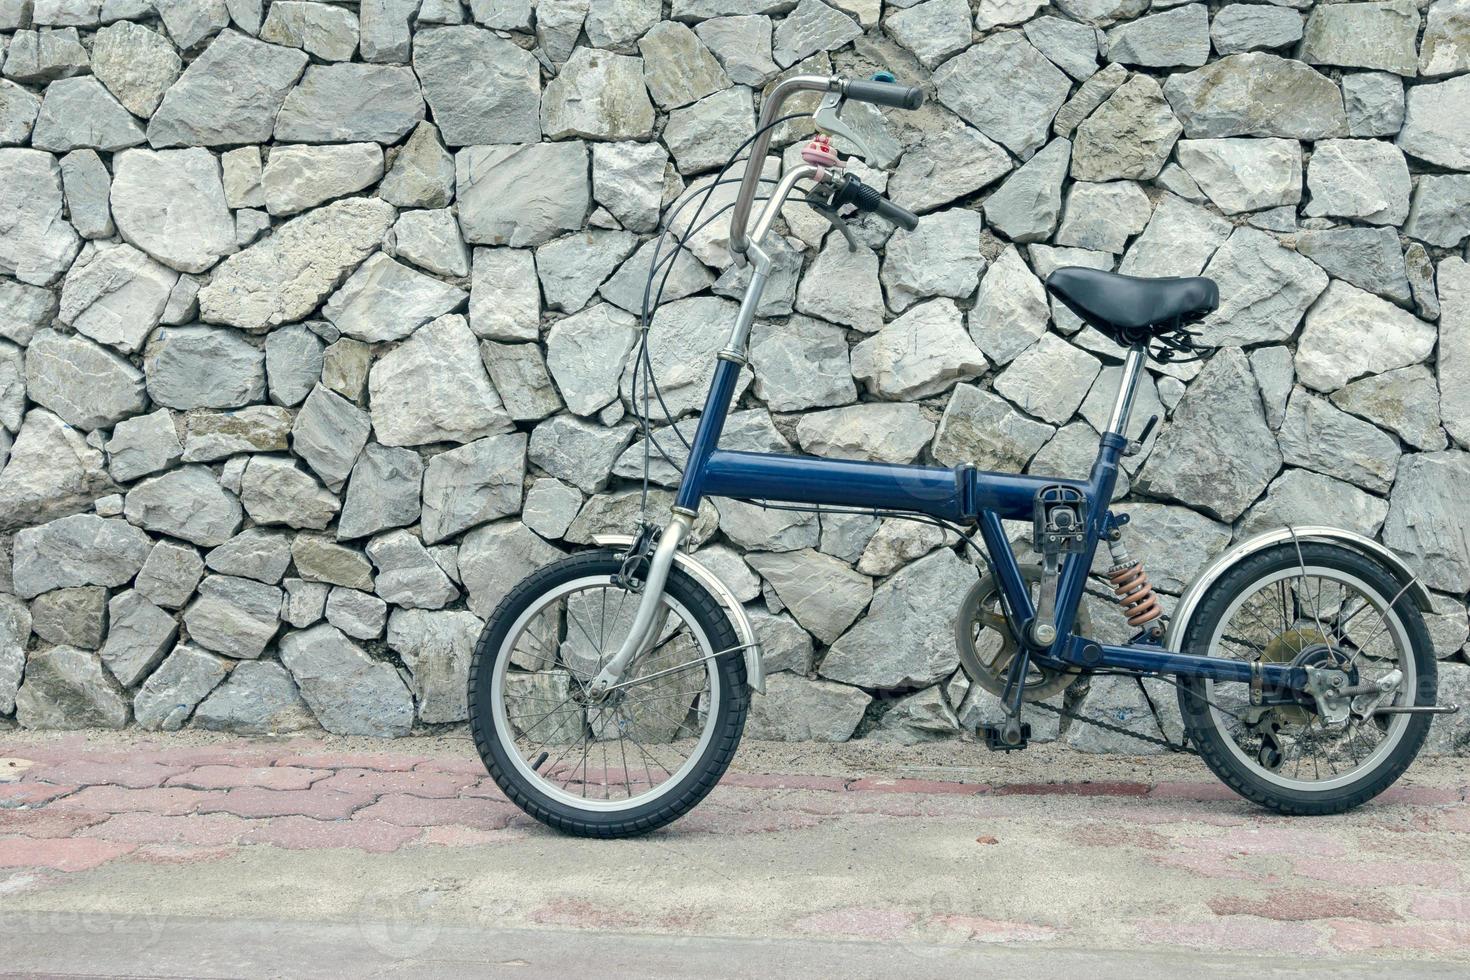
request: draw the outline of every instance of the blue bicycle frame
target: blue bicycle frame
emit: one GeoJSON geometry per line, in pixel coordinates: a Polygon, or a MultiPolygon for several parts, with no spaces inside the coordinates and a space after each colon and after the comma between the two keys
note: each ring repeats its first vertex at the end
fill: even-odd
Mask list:
{"type": "MultiPolygon", "coordinates": [[[[798,165],[783,176],[739,253],[750,266],[750,279],[729,338],[721,350],[677,494],[673,519],[661,534],[649,564],[640,605],[627,639],[589,686],[595,691],[609,689],[658,632],[660,598],[675,555],[689,535],[701,501],[711,495],[787,504],[827,506],[916,515],[977,527],[1022,650],[1012,670],[1008,700],[1018,712],[1027,661],[1051,667],[1114,668],[1252,684],[1253,688],[1295,693],[1306,689],[1306,670],[1297,666],[1216,658],[1167,651],[1156,641],[1111,646],[1072,631],[1098,542],[1124,523],[1107,510],[1116,484],[1119,461],[1130,444],[1125,434],[1146,351],[1137,345],[1128,352],[1115,405],[1087,480],[986,472],[968,464],[951,468],[720,450],[718,444],[746,357],[746,345],[772,262],[762,245],[784,201],[799,181],[829,179],[818,166],[798,165]],[[1059,485],[1079,492],[1086,504],[1085,540],[1080,550],[1067,554],[1059,569],[1050,631],[1032,630],[1039,617],[1018,562],[1004,532],[1003,520],[1032,520],[1038,490],[1059,485]]],[[[828,80],[797,77],[782,84],[817,88],[828,86],[828,80]]],[[[749,171],[741,189],[745,206],[754,190],[749,171]]],[[[744,227],[744,212],[737,206],[731,228],[744,227]]],[[[750,158],[764,158],[765,144],[758,139],[750,158]]],[[[762,113],[775,112],[777,98],[762,113]]]]}
{"type": "Polygon", "coordinates": [[[1275,690],[1303,691],[1306,678],[1302,668],[1167,652],[1153,642],[1111,646],[1071,632],[1097,546],[1116,521],[1107,508],[1116,484],[1119,463],[1129,442],[1124,433],[1145,354],[1141,347],[1129,351],[1110,428],[1102,435],[1098,455],[1086,480],[982,471],[970,464],[951,468],[722,450],[717,447],[741,364],[734,358],[720,358],[676,499],[676,509],[692,516],[705,496],[732,497],[792,504],[823,505],[927,516],[960,524],[976,524],[1019,637],[1029,637],[1036,610],[1001,521],[1031,520],[1037,491],[1061,484],[1079,490],[1087,504],[1085,549],[1066,556],[1058,581],[1055,617],[1056,639],[1047,649],[1031,648],[1034,661],[1060,666],[1108,667],[1239,682],[1255,681],[1275,690]]]}

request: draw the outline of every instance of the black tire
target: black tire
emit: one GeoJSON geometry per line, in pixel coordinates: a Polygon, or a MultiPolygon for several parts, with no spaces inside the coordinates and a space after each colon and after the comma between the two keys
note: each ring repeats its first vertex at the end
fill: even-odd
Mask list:
{"type": "MultiPolygon", "coordinates": [[[[471,658],[468,683],[469,720],[476,747],[490,775],[508,798],[527,814],[554,829],[580,837],[617,838],[646,834],[679,818],[701,801],[715,786],[734,757],[743,729],[750,700],[744,658],[737,653],[714,658],[721,686],[712,738],[677,786],[643,805],[616,812],[600,812],[578,808],[550,797],[515,768],[507,754],[509,750],[499,738],[492,718],[491,685],[509,629],[543,592],[576,579],[605,574],[611,578],[621,570],[622,558],[604,550],[575,555],[538,570],[520,583],[501,602],[484,629],[471,658]]],[[[665,591],[687,611],[716,651],[738,646],[739,640],[718,600],[677,566],[670,571],[665,591]]]]}
{"type": "MultiPolygon", "coordinates": [[[[1220,729],[1204,697],[1206,683],[1200,678],[1180,678],[1178,699],[1188,737],[1210,769],[1230,788],[1252,802],[1286,815],[1323,815],[1341,813],[1370,800],[1394,783],[1413,761],[1425,741],[1432,715],[1411,715],[1402,738],[1383,759],[1344,786],[1321,790],[1300,790],[1272,783],[1241,760],[1226,742],[1232,737],[1220,729]]],[[[1288,542],[1265,549],[1243,560],[1216,582],[1201,601],[1182,639],[1182,652],[1209,656],[1209,642],[1230,604],[1263,577],[1304,564],[1310,567],[1324,567],[1352,574],[1379,594],[1385,602],[1399,596],[1392,608],[1409,639],[1416,676],[1415,705],[1433,705],[1438,671],[1432,642],[1420,613],[1407,593],[1400,595],[1402,584],[1380,563],[1355,549],[1315,542],[1302,542],[1299,559],[1296,543],[1288,542]]]]}

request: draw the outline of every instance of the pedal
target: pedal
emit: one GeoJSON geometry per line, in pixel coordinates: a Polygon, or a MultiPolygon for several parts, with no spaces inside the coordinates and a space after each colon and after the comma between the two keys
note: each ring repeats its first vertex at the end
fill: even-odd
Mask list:
{"type": "Polygon", "coordinates": [[[987,749],[994,751],[1011,751],[1022,750],[1028,748],[1031,731],[1030,723],[1020,723],[1019,728],[1019,740],[1013,743],[1007,742],[1005,726],[1001,725],[984,725],[982,728],[987,749]]]}

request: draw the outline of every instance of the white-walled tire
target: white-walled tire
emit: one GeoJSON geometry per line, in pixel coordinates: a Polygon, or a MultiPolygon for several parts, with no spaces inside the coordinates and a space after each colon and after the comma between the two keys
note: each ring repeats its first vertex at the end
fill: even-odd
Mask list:
{"type": "Polygon", "coordinates": [[[488,622],[472,656],[469,675],[469,717],[476,746],[491,776],[510,800],[535,819],[564,832],[591,837],[622,837],[650,832],[684,815],[714,787],[734,756],[749,706],[743,650],[719,602],[678,568],[671,570],[664,597],[666,620],[654,648],[631,667],[619,689],[603,699],[589,696],[584,687],[621,643],[641,595],[624,590],[617,581],[622,558],[606,551],[573,556],[536,571],[507,595],[488,622]]]}
{"type": "MultiPolygon", "coordinates": [[[[1437,661],[1423,618],[1394,576],[1375,560],[1350,548],[1315,542],[1286,542],[1252,555],[1227,572],[1208,590],[1182,637],[1181,650],[1186,653],[1285,662],[1342,656],[1365,682],[1399,669],[1404,674],[1393,704],[1434,705],[1437,661]]],[[[1210,769],[1241,796],[1284,814],[1336,814],[1360,805],[1388,788],[1409,766],[1424,743],[1432,717],[1424,714],[1387,715],[1340,732],[1326,730],[1310,709],[1283,708],[1282,717],[1295,723],[1285,726],[1273,746],[1232,714],[1250,706],[1247,684],[1215,684],[1198,678],[1180,680],[1179,703],[1188,735],[1210,769]]]]}

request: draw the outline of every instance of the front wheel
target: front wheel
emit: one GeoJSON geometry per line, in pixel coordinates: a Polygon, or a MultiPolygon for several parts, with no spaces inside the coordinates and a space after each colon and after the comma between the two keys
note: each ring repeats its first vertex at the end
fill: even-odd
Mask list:
{"type": "Polygon", "coordinates": [[[532,817],[561,831],[589,837],[623,837],[649,832],[682,816],[711,790],[733,759],[749,706],[743,650],[718,600],[676,567],[670,571],[653,645],[630,665],[619,684],[602,696],[590,693],[589,684],[626,638],[642,596],[620,582],[621,557],[603,551],[566,558],[529,576],[504,599],[487,624],[472,656],[469,673],[469,717],[475,742],[488,771],[509,799],[532,817]]]}
{"type": "Polygon", "coordinates": [[[1392,784],[1412,762],[1426,738],[1431,716],[1424,714],[1373,714],[1372,706],[1434,705],[1437,663],[1425,622],[1397,580],[1382,565],[1360,552],[1329,544],[1285,542],[1248,557],[1226,573],[1208,591],[1183,635],[1183,652],[1269,663],[1331,667],[1346,671],[1355,685],[1390,679],[1398,671],[1398,683],[1377,702],[1357,702],[1365,710],[1342,727],[1326,725],[1313,708],[1302,704],[1251,706],[1249,685],[1182,677],[1178,700],[1189,736],[1208,766],[1232,789],[1258,804],[1290,815],[1340,813],[1371,799],[1392,784]]]}

